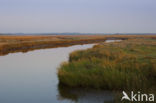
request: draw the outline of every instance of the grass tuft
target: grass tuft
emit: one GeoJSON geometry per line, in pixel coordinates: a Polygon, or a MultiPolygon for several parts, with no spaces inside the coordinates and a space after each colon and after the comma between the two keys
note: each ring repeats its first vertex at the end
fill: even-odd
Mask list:
{"type": "Polygon", "coordinates": [[[133,39],[129,40],[126,40],[119,43],[106,43],[94,46],[93,48],[86,50],[82,50],[76,51],[70,54],[69,63],[62,64],[62,65],[59,69],[58,75],[60,83],[60,84],[71,87],[101,88],[106,89],[120,90],[125,89],[147,89],[152,87],[156,87],[156,40],[154,39],[150,39],[146,40],[142,39],[133,39]]]}

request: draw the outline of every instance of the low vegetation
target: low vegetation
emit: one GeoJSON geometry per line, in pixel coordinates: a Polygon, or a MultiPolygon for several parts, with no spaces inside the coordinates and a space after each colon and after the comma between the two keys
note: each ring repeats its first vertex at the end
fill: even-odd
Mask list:
{"type": "Polygon", "coordinates": [[[0,35],[0,55],[2,55],[14,52],[25,52],[36,49],[52,48],[56,47],[67,46],[78,44],[82,44],[93,43],[102,42],[106,40],[107,39],[130,39],[139,37],[144,38],[144,37],[149,38],[155,38],[155,36],[151,35],[117,35],[44,35],[46,36],[42,35],[21,35],[23,36],[17,35],[0,35]]]}
{"type": "Polygon", "coordinates": [[[64,35],[58,36],[60,35],[46,36],[40,35],[36,36],[30,35],[18,36],[12,35],[14,36],[7,35],[4,35],[0,36],[0,55],[1,55],[13,52],[24,52],[36,49],[51,48],[55,47],[68,46],[76,44],[92,43],[96,42],[105,41],[105,37],[97,36],[81,36],[75,35],[77,36],[66,35],[68,36],[64,35]]]}
{"type": "Polygon", "coordinates": [[[84,50],[76,51],[70,54],[69,62],[67,63],[63,63],[59,69],[58,74],[60,84],[69,87],[74,87],[95,88],[116,90],[120,90],[127,89],[125,90],[134,89],[152,89],[156,87],[156,39],[155,37],[149,38],[145,38],[147,37],[141,38],[142,37],[138,38],[134,38],[122,41],[123,42],[106,43],[102,43],[98,45],[96,45],[92,48],[87,50],[84,50]]]}

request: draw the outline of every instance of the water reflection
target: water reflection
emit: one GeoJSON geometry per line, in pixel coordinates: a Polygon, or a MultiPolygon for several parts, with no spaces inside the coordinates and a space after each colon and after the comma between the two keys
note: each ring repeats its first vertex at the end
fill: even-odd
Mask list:
{"type": "Polygon", "coordinates": [[[114,97],[113,92],[109,91],[101,90],[88,89],[76,88],[68,88],[60,85],[58,86],[59,88],[59,94],[58,99],[64,101],[62,100],[68,99],[74,101],[74,103],[113,103],[114,101],[114,97]]]}
{"type": "Polygon", "coordinates": [[[91,48],[94,44],[89,44],[85,45],[77,45],[69,47],[53,48],[51,49],[37,50],[25,53],[15,53],[4,56],[0,56],[0,103],[102,103],[105,101],[112,101],[113,99],[111,92],[98,90],[88,90],[67,88],[58,86],[57,69],[63,61],[68,61],[69,53],[70,53],[75,50],[91,48]]]}

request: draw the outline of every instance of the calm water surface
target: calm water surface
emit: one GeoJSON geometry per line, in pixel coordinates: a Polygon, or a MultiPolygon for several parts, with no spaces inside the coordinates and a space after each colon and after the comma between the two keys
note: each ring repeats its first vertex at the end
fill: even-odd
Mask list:
{"type": "Polygon", "coordinates": [[[63,61],[68,61],[69,55],[71,52],[75,50],[91,48],[94,44],[88,44],[86,45],[78,45],[67,47],[54,48],[50,49],[45,49],[32,51],[25,53],[15,53],[4,56],[0,56],[0,103],[103,103],[106,101],[112,101],[113,97],[112,93],[108,91],[94,90],[93,90],[71,89],[63,87],[58,86],[57,69],[63,61]]]}

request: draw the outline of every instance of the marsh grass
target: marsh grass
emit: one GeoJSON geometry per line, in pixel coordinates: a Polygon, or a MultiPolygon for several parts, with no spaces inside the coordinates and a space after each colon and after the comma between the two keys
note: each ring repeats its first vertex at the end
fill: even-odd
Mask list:
{"type": "Polygon", "coordinates": [[[77,87],[94,88],[111,89],[115,90],[132,89],[146,89],[156,87],[156,40],[154,39],[134,39],[130,40],[126,40],[118,43],[105,43],[98,45],[97,45],[90,49],[86,50],[84,50],[76,51],[70,54],[69,63],[63,63],[59,69],[58,75],[60,83],[63,85],[71,87],[77,87]]]}
{"type": "Polygon", "coordinates": [[[87,36],[73,35],[75,36],[69,35],[63,35],[45,36],[41,35],[37,36],[29,35],[31,36],[26,35],[22,36],[18,36],[2,35],[4,36],[0,36],[0,55],[2,55],[15,52],[24,52],[37,49],[51,48],[58,47],[62,47],[69,46],[77,44],[86,44],[91,43],[102,42],[106,40],[107,39],[103,36],[95,36],[97,35],[91,36],[87,36]]]}
{"type": "Polygon", "coordinates": [[[81,44],[96,43],[103,42],[107,39],[120,39],[124,40],[128,39],[141,38],[145,39],[148,38],[155,39],[155,36],[153,35],[20,35],[0,35],[0,55],[4,55],[9,53],[18,52],[25,52],[37,49],[51,48],[60,47],[70,46],[72,45],[81,44]]]}

